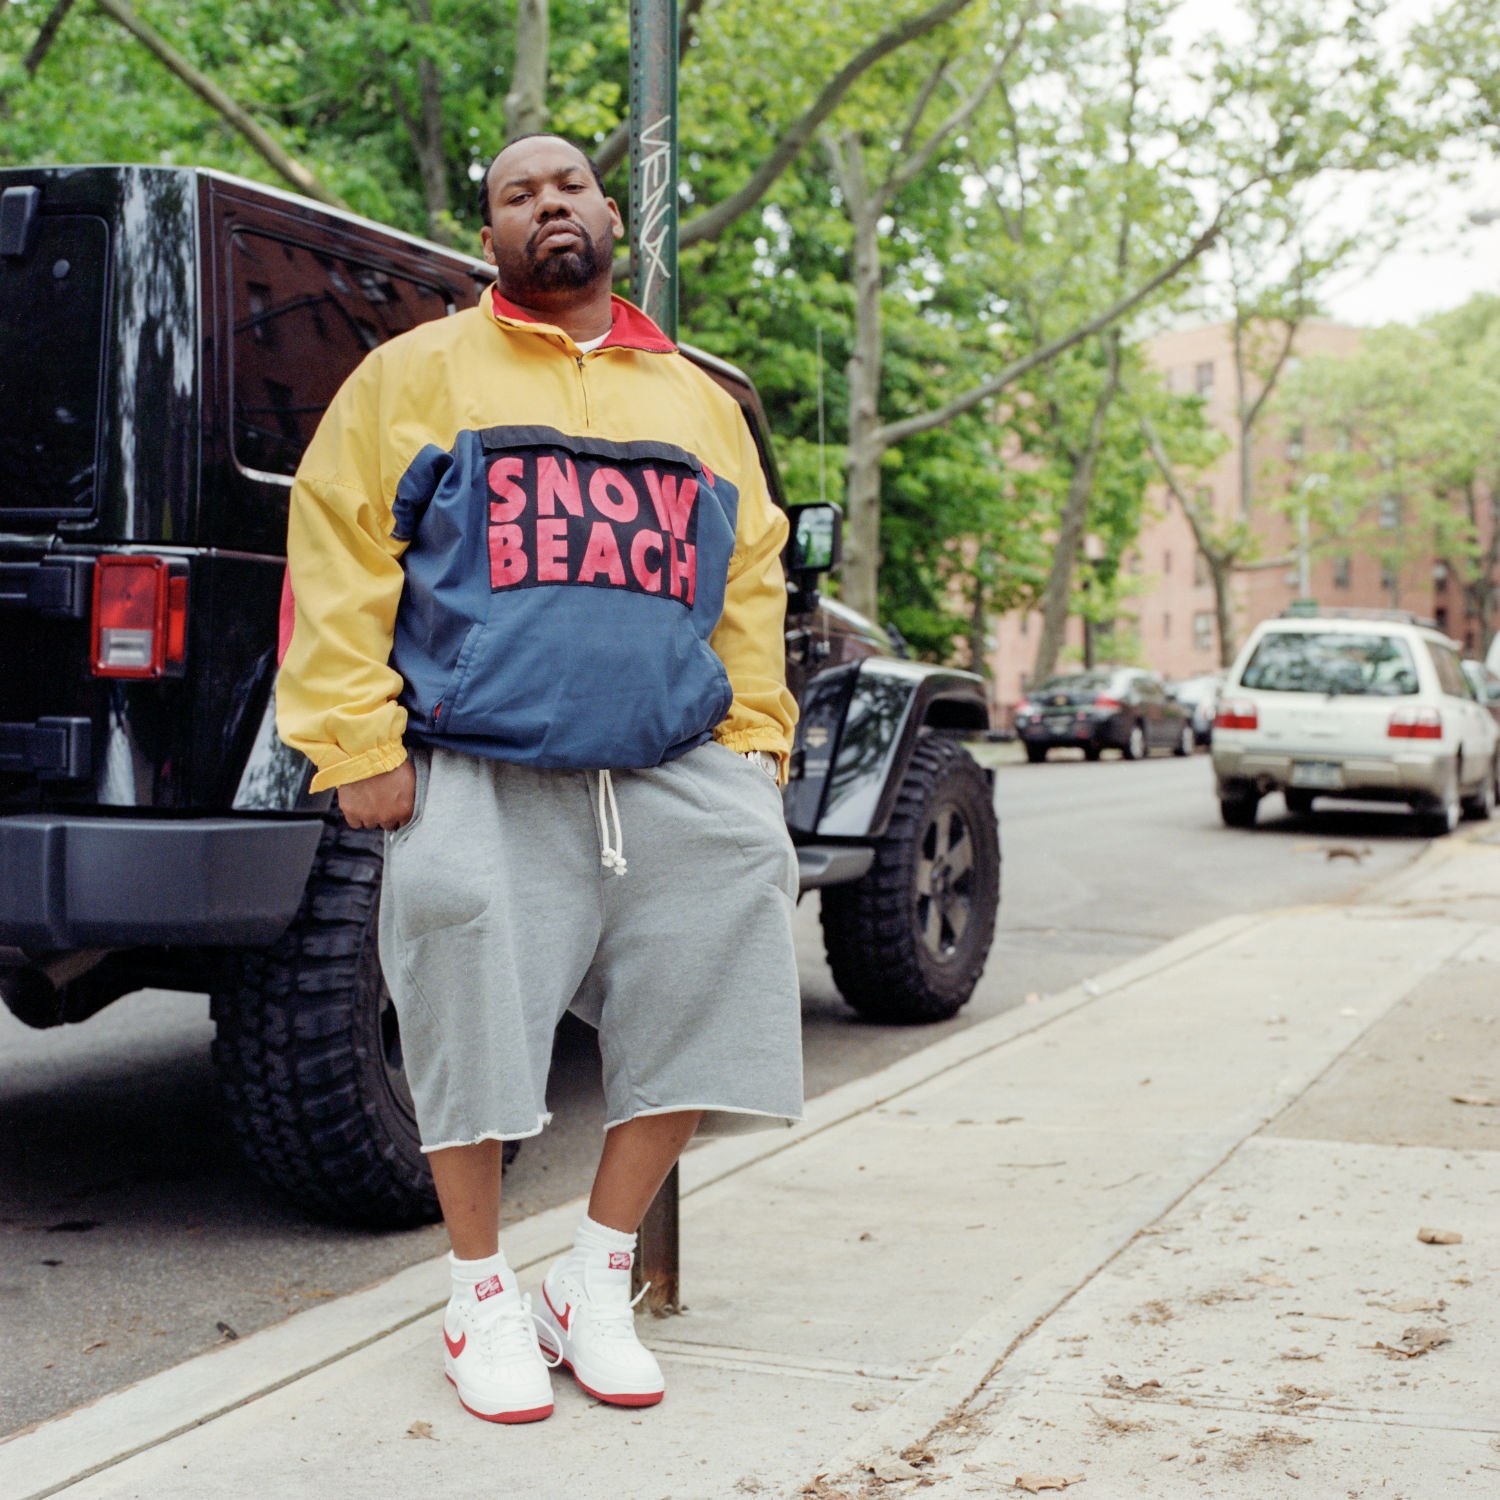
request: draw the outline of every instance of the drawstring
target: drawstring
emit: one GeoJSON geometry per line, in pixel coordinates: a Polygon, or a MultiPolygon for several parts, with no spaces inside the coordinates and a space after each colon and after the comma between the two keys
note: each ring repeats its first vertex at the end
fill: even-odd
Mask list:
{"type": "Polygon", "coordinates": [[[601,863],[604,868],[622,876],[628,871],[623,851],[623,834],[610,770],[604,769],[599,772],[599,796],[598,813],[601,843],[601,863]],[[609,834],[611,819],[613,824],[613,835],[609,834]]]}

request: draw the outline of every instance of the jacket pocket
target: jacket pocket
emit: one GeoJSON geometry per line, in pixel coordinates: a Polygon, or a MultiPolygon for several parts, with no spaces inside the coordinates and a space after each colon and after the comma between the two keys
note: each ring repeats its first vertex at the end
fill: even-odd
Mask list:
{"type": "Polygon", "coordinates": [[[466,680],[484,627],[484,622],[476,622],[468,628],[454,668],[433,707],[432,714],[433,731],[437,734],[447,733],[460,707],[466,680]]]}

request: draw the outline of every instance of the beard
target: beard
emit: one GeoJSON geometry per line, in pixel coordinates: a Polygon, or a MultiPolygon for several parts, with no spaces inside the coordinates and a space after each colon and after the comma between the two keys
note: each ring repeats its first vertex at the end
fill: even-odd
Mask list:
{"type": "Polygon", "coordinates": [[[611,271],[613,262],[612,245],[602,236],[596,241],[584,225],[574,220],[581,240],[561,248],[535,245],[537,238],[549,225],[541,226],[530,238],[522,250],[497,256],[497,269],[502,287],[523,298],[529,292],[549,292],[587,287],[611,271]]]}

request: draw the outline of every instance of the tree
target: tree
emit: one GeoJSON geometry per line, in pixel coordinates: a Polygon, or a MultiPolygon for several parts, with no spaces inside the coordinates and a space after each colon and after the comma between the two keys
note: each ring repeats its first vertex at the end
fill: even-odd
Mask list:
{"type": "Polygon", "coordinates": [[[1308,360],[1289,381],[1282,405],[1303,425],[1306,435],[1302,469],[1318,482],[1281,497],[1285,508],[1307,511],[1320,551],[1341,551],[1357,546],[1375,552],[1399,575],[1401,564],[1432,558],[1443,564],[1461,592],[1465,616],[1479,624],[1481,655],[1495,634],[1500,560],[1500,296],[1480,296],[1413,329],[1394,324],[1368,333],[1352,358],[1308,360]]]}

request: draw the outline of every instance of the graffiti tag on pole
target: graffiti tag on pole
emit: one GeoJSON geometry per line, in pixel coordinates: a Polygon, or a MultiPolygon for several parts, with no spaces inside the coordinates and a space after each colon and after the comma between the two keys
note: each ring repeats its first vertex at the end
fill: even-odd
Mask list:
{"type": "Polygon", "coordinates": [[[644,127],[640,133],[641,149],[639,169],[641,202],[637,211],[640,252],[643,258],[643,272],[640,283],[640,304],[649,311],[654,299],[672,278],[672,271],[667,259],[671,231],[672,191],[672,114],[664,114],[644,127]]]}

